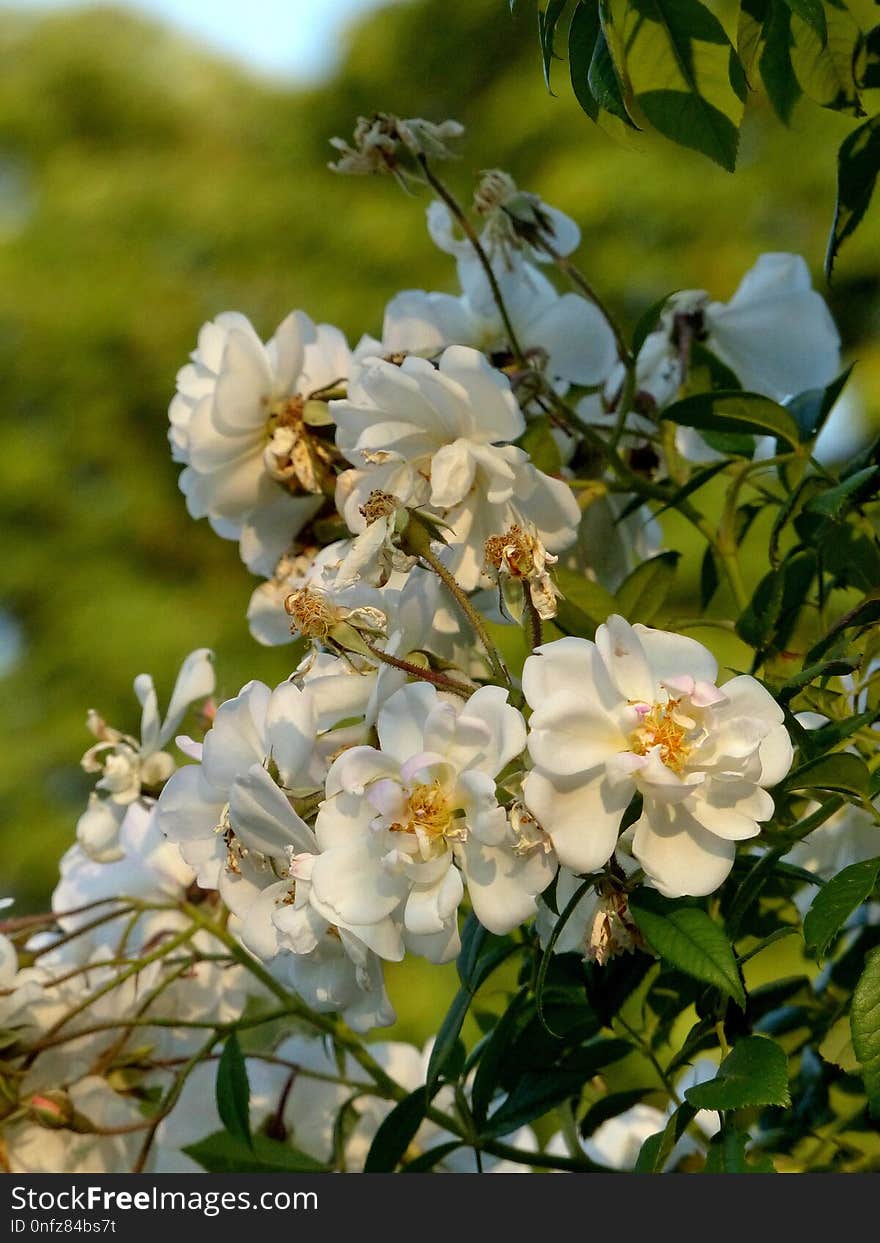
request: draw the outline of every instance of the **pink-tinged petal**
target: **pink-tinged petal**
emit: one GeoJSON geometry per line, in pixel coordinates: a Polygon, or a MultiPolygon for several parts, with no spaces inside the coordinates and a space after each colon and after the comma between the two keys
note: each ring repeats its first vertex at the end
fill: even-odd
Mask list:
{"type": "Polygon", "coordinates": [[[527,774],[523,786],[523,795],[527,806],[550,837],[560,863],[577,873],[591,872],[603,867],[615,850],[622,816],[635,791],[634,783],[611,785],[599,770],[576,778],[552,779],[542,772],[535,770],[527,774]]]}
{"type": "Polygon", "coordinates": [[[682,805],[671,806],[649,803],[634,827],[633,853],[643,867],[650,882],[666,897],[704,896],[715,891],[729,875],[735,855],[735,843],[723,839],[703,828],[682,805]]]}

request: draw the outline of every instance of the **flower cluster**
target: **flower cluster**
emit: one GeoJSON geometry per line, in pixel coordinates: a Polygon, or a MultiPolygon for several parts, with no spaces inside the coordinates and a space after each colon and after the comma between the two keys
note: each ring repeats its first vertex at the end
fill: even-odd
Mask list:
{"type": "MultiPolygon", "coordinates": [[[[791,732],[804,730],[755,672],[720,671],[717,657],[681,627],[644,624],[665,613],[632,587],[664,538],[656,515],[691,495],[687,464],[727,452],[703,419],[672,429],[663,416],[714,368],[735,391],[784,405],[830,383],[841,366],[837,332],[799,257],[764,254],[726,305],[694,290],[672,296],[632,350],[573,262],[578,226],[496,169],[482,175],[469,216],[432,172],[461,128],[379,115],[359,122],[353,147],[337,141],[339,172],[388,172],[439,194],[427,209],[430,238],[455,261],[460,292],[402,291],[385,307],[380,338],[365,335],[353,350],[338,330],[294,310],[266,343],[242,314],[225,312],[203,327],[170,406],[170,439],[188,509],[238,546],[258,583],[246,612],[254,639],[268,647],[296,644],[276,686],[254,680],[216,706],[211,653],[202,648],[186,658],[163,720],[151,678],[134,681],[142,712],[140,740],[89,714],[95,740],[82,765],[98,777],[44,926],[0,942],[2,1162],[9,1168],[193,1170],[224,1115],[209,1089],[220,1044],[244,1013],[289,1020],[296,1030],[245,1052],[251,1129],[329,1169],[360,1170],[384,1117],[428,1078],[429,1052],[393,1041],[357,1058],[351,1036],[396,1022],[385,969],[411,955],[441,965],[460,955],[463,914],[506,956],[528,949],[548,954],[578,954],[597,973],[622,954],[655,950],[638,924],[645,889],[666,899],[703,899],[723,888],[741,850],[756,853],[795,755],[791,732]],[[192,735],[175,736],[191,706],[200,705],[192,735]]],[[[456,1090],[443,1083],[405,1156],[447,1169],[510,1167],[490,1146],[472,1165],[467,1067],[456,1090]]],[[[665,1127],[667,1115],[640,1100],[580,1143],[557,1136],[546,1149],[566,1169],[584,1160],[630,1169],[641,1141],[665,1127]]],[[[682,1160],[718,1130],[714,1115],[701,1112],[663,1159],[682,1160]]],[[[743,449],[726,528],[740,521],[736,491],[776,443],[743,449]]],[[[727,528],[711,546],[725,561],[733,596],[741,587],[727,528]]],[[[522,1165],[539,1147],[531,1130],[510,1126],[522,1165]]],[[[821,871],[808,844],[790,857],[821,871]]]]}

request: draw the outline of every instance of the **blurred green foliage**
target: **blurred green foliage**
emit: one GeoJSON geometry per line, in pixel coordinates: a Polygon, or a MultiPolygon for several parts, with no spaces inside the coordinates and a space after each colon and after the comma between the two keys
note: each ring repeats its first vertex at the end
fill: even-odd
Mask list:
{"type": "MultiPolygon", "coordinates": [[[[579,219],[585,233],[581,264],[627,321],[673,288],[700,287],[726,298],[762,249],[798,249],[818,273],[834,198],[833,152],[848,127],[840,118],[805,105],[786,132],[758,106],[745,124],[740,171],[732,177],[693,154],[640,138],[638,152],[615,144],[585,120],[567,90],[554,99],[542,87],[536,41],[498,0],[415,0],[372,15],[350,34],[339,71],[319,89],[283,89],[258,81],[154,25],[108,8],[34,18],[4,12],[0,18],[0,465],[0,607],[22,630],[21,656],[0,678],[0,826],[3,848],[2,893],[15,893],[22,911],[45,902],[89,785],[76,763],[87,745],[84,712],[94,706],[115,726],[137,728],[132,676],[150,670],[166,696],[182,656],[203,643],[216,649],[221,699],[254,675],[275,683],[289,673],[287,651],[256,648],[243,617],[253,583],[230,544],[187,517],[165,441],[167,403],[200,323],[223,309],[243,309],[266,336],[293,305],[342,326],[351,338],[380,330],[383,304],[401,286],[452,288],[455,273],[424,233],[424,200],[405,197],[391,181],[342,179],[326,171],[329,137],[349,134],[357,114],[382,109],[437,119],[452,115],[469,127],[463,160],[450,173],[465,197],[475,170],[499,165],[579,219]]],[[[843,257],[830,298],[869,411],[880,372],[880,219],[869,218],[843,257]]],[[[430,987],[454,986],[437,972],[430,987]]]]}

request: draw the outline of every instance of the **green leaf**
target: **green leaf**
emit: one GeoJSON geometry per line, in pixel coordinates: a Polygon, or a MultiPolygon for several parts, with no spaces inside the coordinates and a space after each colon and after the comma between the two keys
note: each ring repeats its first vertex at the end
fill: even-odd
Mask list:
{"type": "Polygon", "coordinates": [[[665,602],[674,581],[677,566],[681,554],[677,552],[663,552],[641,563],[626,578],[616,593],[619,612],[630,621],[650,625],[665,602]]]}
{"type": "Polygon", "coordinates": [[[791,28],[793,37],[792,64],[801,87],[806,95],[820,105],[838,111],[849,111],[863,116],[855,74],[856,54],[860,39],[859,27],[845,6],[829,4],[825,8],[827,32],[824,39],[817,34],[812,24],[796,13],[792,14],[791,28]]]}
{"type": "Polygon", "coordinates": [[[828,31],[824,7],[821,0],[783,0],[788,8],[811,27],[823,44],[827,41],[828,31]]]}
{"type": "Polygon", "coordinates": [[[556,27],[569,0],[548,0],[546,7],[543,11],[539,9],[538,14],[539,38],[541,47],[544,76],[547,89],[551,91],[551,64],[553,59],[558,59],[554,47],[556,27]]]}
{"type": "Polygon", "coordinates": [[[830,280],[837,255],[843,242],[855,232],[868,210],[880,171],[880,114],[871,118],[845,138],[838,152],[837,167],[837,194],[835,211],[827,248],[825,262],[826,277],[830,280]]]}
{"type": "Polygon", "coordinates": [[[587,1138],[605,1122],[624,1113],[656,1090],[652,1086],[611,1093],[592,1104],[579,1123],[579,1132],[583,1138],[587,1138]]]}
{"type": "Polygon", "coordinates": [[[742,68],[721,22],[712,10],[698,0],[607,0],[625,59],[624,71],[638,110],[657,131],[679,144],[702,152],[730,172],[735,168],[738,142],[738,129],[742,114],[742,68]]]}
{"type": "Polygon", "coordinates": [[[611,115],[618,118],[631,128],[636,128],[627,109],[618,72],[603,30],[599,29],[588,70],[588,82],[589,88],[599,107],[611,115]]]}
{"type": "Polygon", "coordinates": [[[869,787],[870,775],[866,765],[858,756],[844,752],[819,757],[801,766],[787,777],[782,784],[784,791],[821,789],[859,796],[867,795],[869,787]]]}
{"type": "Polygon", "coordinates": [[[818,1046],[818,1051],[823,1060],[838,1067],[848,1074],[859,1074],[859,1063],[854,1051],[850,1019],[844,1015],[834,1023],[818,1046]]]}
{"type": "Polygon", "coordinates": [[[216,1100],[219,1116],[230,1135],[249,1149],[253,1146],[249,1112],[250,1088],[244,1059],[236,1032],[232,1030],[227,1037],[218,1065],[215,1084],[216,1100]]]}
{"type": "Polygon", "coordinates": [[[637,1174],[654,1173],[660,1161],[660,1153],[665,1137],[665,1129],[645,1138],[639,1152],[633,1172],[637,1174]]]}
{"type": "Polygon", "coordinates": [[[481,1127],[487,1116],[489,1107],[498,1087],[500,1071],[510,1046],[512,1037],[527,995],[524,989],[513,999],[495,1026],[484,1047],[473,1081],[471,1092],[471,1110],[477,1126],[481,1127]]]}
{"type": "Polygon", "coordinates": [[[851,1024],[853,1047],[859,1062],[871,1112],[875,1118],[880,1118],[880,947],[870,953],[853,995],[851,1010],[851,1024]]]}
{"type": "Polygon", "coordinates": [[[694,1118],[696,1111],[688,1103],[682,1103],[671,1115],[662,1131],[646,1139],[640,1150],[634,1173],[662,1173],[678,1140],[694,1118]]]}
{"type": "Polygon", "coordinates": [[[430,1171],[447,1157],[465,1145],[461,1140],[454,1140],[433,1147],[422,1153],[410,1161],[402,1165],[399,1172],[404,1173],[425,1173],[430,1171]]]}
{"type": "Polygon", "coordinates": [[[236,1173],[247,1174],[292,1172],[311,1173],[324,1172],[327,1167],[293,1147],[259,1134],[253,1137],[253,1145],[249,1146],[239,1141],[227,1131],[218,1131],[199,1141],[183,1148],[183,1152],[209,1173],[236,1173]]]}
{"type": "Polygon", "coordinates": [[[552,1069],[539,1072],[528,1071],[523,1074],[508,1097],[489,1119],[482,1133],[487,1137],[506,1135],[544,1115],[563,1102],[579,1094],[586,1077],[578,1070],[552,1069]]]}
{"type": "Polygon", "coordinates": [[[804,920],[803,929],[807,948],[819,957],[823,957],[832,941],[851,915],[870,895],[874,889],[880,869],[880,857],[849,865],[831,879],[817,894],[804,920]]]}
{"type": "Polygon", "coordinates": [[[845,631],[855,628],[859,629],[873,625],[880,620],[880,588],[868,593],[855,607],[839,619],[827,634],[807,653],[806,660],[812,662],[820,658],[845,631]]]}
{"type": "Polygon", "coordinates": [[[771,1158],[765,1154],[757,1154],[751,1157],[747,1156],[746,1149],[749,1137],[746,1133],[726,1128],[712,1139],[703,1172],[721,1174],[776,1173],[771,1158]]]}
{"type": "Polygon", "coordinates": [[[673,291],[655,302],[646,309],[639,318],[633,333],[632,344],[632,352],[633,358],[637,356],[647,338],[658,324],[666,305],[674,295],[675,291],[673,291]]]}
{"type": "Polygon", "coordinates": [[[745,1010],[746,1001],[744,989],[732,948],[722,927],[699,908],[690,906],[676,906],[647,890],[641,890],[630,897],[630,910],[638,927],[653,950],[669,964],[703,982],[718,988],[745,1010]]]}
{"type": "Polygon", "coordinates": [[[395,1105],[394,1109],[384,1118],[375,1134],[364,1164],[364,1172],[390,1172],[394,1170],[413,1140],[425,1116],[428,1100],[425,1090],[421,1086],[395,1105]]]}
{"type": "Polygon", "coordinates": [[[794,450],[800,442],[798,427],[791,415],[784,407],[762,395],[735,390],[722,390],[692,395],[672,404],[663,411],[661,417],[679,425],[710,431],[773,435],[794,450]]]}
{"type": "Polygon", "coordinates": [[[557,566],[554,570],[556,581],[564,597],[558,603],[557,625],[567,633],[592,639],[599,624],[603,624],[610,615],[619,611],[616,599],[600,585],[576,571],[557,566]]]}
{"type": "Polygon", "coordinates": [[[701,608],[705,610],[717,591],[720,581],[714,553],[711,545],[707,545],[701,564],[700,577],[700,594],[701,608]]]}
{"type": "Polygon", "coordinates": [[[763,43],[758,63],[763,83],[775,112],[783,124],[789,124],[794,108],[801,96],[802,92],[791,63],[791,12],[780,3],[774,3],[771,8],[763,28],[763,43]]]}
{"type": "Polygon", "coordinates": [[[601,34],[598,4],[597,0],[590,0],[586,3],[578,3],[573,13],[569,29],[568,42],[569,70],[573,90],[578,103],[587,116],[594,122],[598,120],[599,105],[589,86],[589,72],[597,40],[601,34]]]}
{"type": "Polygon", "coordinates": [[[719,1111],[734,1110],[751,1107],[788,1106],[791,1102],[788,1079],[786,1054],[774,1041],[762,1036],[748,1036],[738,1042],[720,1064],[715,1078],[687,1089],[685,1093],[686,1100],[695,1108],[719,1111]]]}
{"type": "Polygon", "coordinates": [[[804,391],[785,402],[785,408],[793,415],[800,431],[802,441],[808,441],[818,434],[835,404],[838,400],[852,372],[854,364],[851,364],[826,387],[804,391]]]}
{"type": "Polygon", "coordinates": [[[823,678],[846,675],[858,668],[858,659],[837,659],[817,662],[804,668],[800,673],[787,680],[785,684],[778,690],[776,697],[781,703],[785,704],[801,690],[813,682],[823,678]]]}
{"type": "Polygon", "coordinates": [[[805,507],[805,511],[836,520],[848,510],[873,495],[874,489],[869,486],[880,473],[880,466],[870,466],[854,473],[837,485],[828,489],[809,501],[805,507]]]}
{"type": "Polygon", "coordinates": [[[549,419],[541,417],[530,420],[524,434],[520,439],[519,444],[528,454],[535,467],[548,475],[558,475],[562,466],[561,454],[557,443],[553,436],[549,419]]]}

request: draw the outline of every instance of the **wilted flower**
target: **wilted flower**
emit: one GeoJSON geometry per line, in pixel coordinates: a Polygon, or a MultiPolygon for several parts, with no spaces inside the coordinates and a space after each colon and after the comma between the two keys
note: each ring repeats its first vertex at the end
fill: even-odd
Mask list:
{"type": "Polygon", "coordinates": [[[509,611],[517,618],[522,610],[522,589],[527,590],[533,607],[541,619],[548,620],[557,615],[557,599],[561,594],[554,584],[547,567],[555,564],[559,559],[546,550],[535,532],[515,524],[503,534],[490,536],[485,545],[485,561],[487,574],[498,582],[509,611]],[[520,589],[519,593],[511,593],[509,589],[514,584],[520,589]]]}
{"type": "Polygon", "coordinates": [[[457,122],[451,119],[436,124],[417,118],[404,120],[387,113],[376,113],[369,117],[358,117],[351,145],[339,137],[329,140],[341,157],[328,167],[340,174],[362,175],[391,173],[405,185],[408,180],[424,180],[418,161],[419,157],[433,159],[449,159],[455,156],[448,143],[463,136],[464,128],[457,122]]]}

